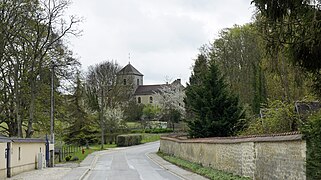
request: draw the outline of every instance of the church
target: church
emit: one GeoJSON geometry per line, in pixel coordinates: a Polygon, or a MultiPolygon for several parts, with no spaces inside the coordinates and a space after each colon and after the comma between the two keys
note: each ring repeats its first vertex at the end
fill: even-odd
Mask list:
{"type": "MultiPolygon", "coordinates": [[[[134,67],[129,63],[118,72],[117,75],[120,79],[124,86],[125,85],[132,85],[133,87],[133,96],[138,104],[144,104],[144,105],[157,103],[157,98],[155,94],[159,92],[161,88],[167,85],[169,84],[144,85],[143,80],[144,75],[141,73],[134,67]]],[[[176,79],[175,81],[170,84],[179,84],[181,87],[181,79],[176,79]]]]}

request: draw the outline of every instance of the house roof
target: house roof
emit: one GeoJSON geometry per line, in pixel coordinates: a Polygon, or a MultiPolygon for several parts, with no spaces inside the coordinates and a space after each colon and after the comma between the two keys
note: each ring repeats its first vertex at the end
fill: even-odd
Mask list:
{"type": "Polygon", "coordinates": [[[138,86],[134,94],[135,96],[140,95],[152,95],[152,94],[160,92],[160,88],[161,90],[164,86],[179,85],[180,85],[181,90],[185,89],[184,88],[183,84],[182,86],[181,83],[181,79],[177,79],[170,84],[167,83],[167,84],[148,85],[142,85],[138,86]]]}
{"type": "Polygon", "coordinates": [[[159,92],[159,91],[162,87],[165,84],[161,84],[157,85],[142,85],[138,86],[138,87],[135,92],[134,95],[151,95],[155,93],[159,92]]]}
{"type": "Polygon", "coordinates": [[[127,65],[118,72],[118,74],[125,75],[134,75],[143,76],[143,74],[142,74],[135,68],[129,63],[128,65],[127,65]]]}
{"type": "Polygon", "coordinates": [[[10,142],[12,141],[8,138],[3,136],[0,136],[0,143],[10,142]]]}
{"type": "Polygon", "coordinates": [[[24,143],[45,143],[46,141],[45,139],[31,138],[9,138],[13,141],[11,142],[24,143]]]}
{"type": "Polygon", "coordinates": [[[26,143],[45,143],[46,141],[45,139],[31,138],[17,138],[13,137],[9,138],[8,137],[0,136],[0,143],[11,142],[26,143]]]}

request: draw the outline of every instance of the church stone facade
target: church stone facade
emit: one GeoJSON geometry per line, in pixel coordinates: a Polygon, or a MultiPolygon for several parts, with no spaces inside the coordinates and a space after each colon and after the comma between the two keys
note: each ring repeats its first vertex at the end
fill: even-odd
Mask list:
{"type": "MultiPolygon", "coordinates": [[[[143,76],[145,76],[141,73],[134,67],[129,63],[128,65],[127,65],[119,71],[117,75],[120,80],[123,84],[124,85],[128,85],[133,87],[133,96],[138,104],[144,104],[144,105],[157,103],[157,98],[155,94],[159,92],[161,88],[168,84],[143,85],[143,76]]],[[[181,81],[180,79],[176,79],[173,83],[179,83],[181,86],[181,81]]]]}

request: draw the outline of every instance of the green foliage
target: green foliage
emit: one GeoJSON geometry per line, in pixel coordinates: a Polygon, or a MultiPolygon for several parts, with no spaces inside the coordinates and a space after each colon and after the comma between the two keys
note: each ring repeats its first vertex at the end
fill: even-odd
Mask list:
{"type": "Polygon", "coordinates": [[[130,134],[126,135],[118,135],[117,138],[117,146],[122,146],[120,147],[126,146],[130,146],[140,144],[142,140],[142,135],[136,134],[130,134]]]}
{"type": "Polygon", "coordinates": [[[142,133],[142,141],[140,142],[145,143],[159,141],[161,136],[161,134],[156,134],[142,133]]]}
{"type": "Polygon", "coordinates": [[[321,63],[320,59],[321,53],[321,8],[320,10],[321,1],[303,0],[288,1],[272,0],[253,0],[253,2],[259,11],[258,20],[259,18],[258,24],[266,42],[266,49],[272,56],[272,61],[278,59],[278,54],[286,47],[286,52],[281,53],[296,65],[303,68],[306,71],[311,73],[317,81],[313,81],[315,90],[318,95],[321,96],[319,87],[321,83],[320,75],[321,67],[321,63]]]}
{"type": "Polygon", "coordinates": [[[303,126],[301,130],[304,135],[305,140],[306,138],[307,148],[307,162],[306,166],[307,172],[307,179],[312,179],[310,180],[317,179],[321,179],[321,127],[321,111],[315,113],[308,118],[308,122],[303,126]]]}
{"type": "Polygon", "coordinates": [[[130,100],[124,109],[124,116],[126,121],[130,121],[131,122],[136,121],[140,121],[142,116],[143,116],[143,110],[144,106],[145,105],[141,104],[136,103],[136,102],[135,98],[134,100],[130,100]]]}
{"type": "Polygon", "coordinates": [[[148,104],[149,105],[145,105],[143,109],[143,118],[150,121],[153,120],[157,119],[161,111],[160,108],[154,105],[148,104]]]}
{"type": "Polygon", "coordinates": [[[75,81],[76,86],[72,95],[68,96],[66,96],[68,105],[67,112],[64,113],[68,115],[70,125],[65,128],[66,132],[65,136],[64,137],[64,141],[68,144],[74,144],[83,146],[84,145],[92,144],[97,142],[97,138],[96,138],[95,134],[99,133],[93,125],[93,118],[88,115],[85,109],[84,101],[85,97],[83,85],[79,72],[78,74],[75,81]]]}
{"type": "Polygon", "coordinates": [[[176,130],[175,129],[175,123],[177,123],[182,120],[182,114],[179,110],[175,109],[169,109],[164,112],[163,110],[163,112],[162,121],[166,121],[169,122],[172,128],[172,131],[176,130]]]}
{"type": "Polygon", "coordinates": [[[164,128],[166,129],[160,128],[155,128],[153,129],[149,129],[137,130],[133,130],[132,133],[149,133],[153,134],[166,133],[170,133],[174,131],[172,129],[164,128]]]}
{"type": "Polygon", "coordinates": [[[231,28],[226,28],[220,31],[219,36],[209,47],[210,54],[219,67],[221,72],[225,75],[225,79],[232,91],[238,95],[241,103],[250,105],[254,113],[258,113],[261,103],[265,102],[267,94],[266,89],[266,82],[263,67],[262,69],[262,64],[264,53],[261,43],[261,39],[254,25],[252,24],[245,24],[247,25],[239,26],[235,25],[231,28]]]}
{"type": "Polygon", "coordinates": [[[67,162],[71,160],[72,156],[69,156],[65,157],[65,159],[67,162]]]}
{"type": "Polygon", "coordinates": [[[187,112],[190,112],[187,122],[190,129],[189,133],[191,137],[201,137],[224,136],[229,136],[235,134],[240,129],[239,120],[243,118],[244,114],[238,103],[238,98],[229,92],[216,64],[212,60],[209,65],[205,56],[200,54],[196,60],[192,75],[190,78],[190,84],[188,84],[185,90],[186,95],[185,102],[187,112]]]}
{"type": "Polygon", "coordinates": [[[261,116],[263,116],[264,117],[251,118],[253,119],[248,122],[248,128],[241,134],[247,135],[266,134],[281,133],[288,132],[297,131],[301,123],[300,122],[296,112],[295,113],[294,103],[288,103],[277,100],[274,101],[268,100],[268,102],[265,106],[261,111],[261,116]]]}
{"type": "MultiPolygon", "coordinates": [[[[58,93],[58,87],[61,87],[60,80],[63,79],[68,81],[77,67],[78,61],[72,57],[72,54],[65,44],[64,40],[67,34],[71,33],[75,35],[80,32],[73,27],[80,22],[78,18],[71,18],[69,22],[64,19],[63,13],[69,6],[70,1],[60,1],[56,0],[39,2],[26,0],[16,1],[6,1],[0,2],[0,41],[0,114],[5,115],[0,120],[0,124],[5,123],[7,127],[4,133],[10,136],[27,137],[33,137],[35,132],[37,136],[44,136],[49,128],[49,119],[51,72],[55,69],[54,79],[56,100],[62,95],[58,93]]],[[[59,116],[63,112],[57,105],[55,117],[59,116]]]]}
{"type": "Polygon", "coordinates": [[[160,152],[156,153],[164,159],[174,164],[183,168],[211,179],[212,180],[248,180],[251,178],[237,176],[232,174],[228,173],[218,170],[213,169],[209,167],[205,167],[200,164],[193,163],[179,158],[178,157],[170,156],[160,152]]]}

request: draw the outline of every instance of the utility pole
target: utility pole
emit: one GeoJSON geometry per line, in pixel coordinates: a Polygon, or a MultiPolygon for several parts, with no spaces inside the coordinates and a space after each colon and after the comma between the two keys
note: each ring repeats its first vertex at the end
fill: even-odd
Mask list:
{"type": "Polygon", "coordinates": [[[54,71],[55,65],[53,61],[51,61],[51,96],[50,94],[51,102],[50,119],[50,140],[51,144],[54,144],[54,76],[55,72],[54,71]]]}
{"type": "Polygon", "coordinates": [[[55,140],[54,133],[54,85],[55,65],[53,61],[51,61],[51,86],[50,103],[51,107],[50,110],[50,144],[51,148],[49,150],[50,160],[50,167],[54,167],[54,144],[55,140]]]}

